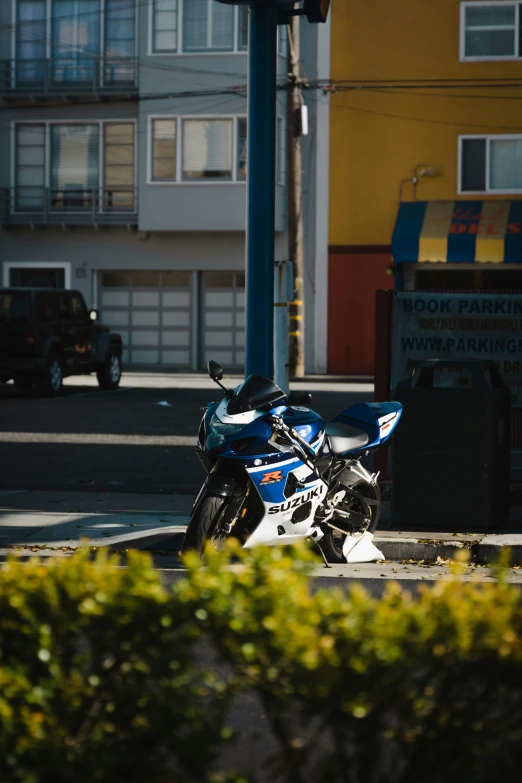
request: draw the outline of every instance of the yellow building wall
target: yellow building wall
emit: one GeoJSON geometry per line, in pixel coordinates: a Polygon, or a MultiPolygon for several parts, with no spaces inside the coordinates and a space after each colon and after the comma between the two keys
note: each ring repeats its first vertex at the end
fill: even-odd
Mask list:
{"type": "MultiPolygon", "coordinates": [[[[330,182],[330,245],[389,245],[398,208],[400,181],[412,177],[416,164],[429,164],[439,172],[439,177],[420,179],[417,189],[418,200],[471,198],[481,200],[483,196],[458,195],[458,135],[522,133],[522,88],[479,88],[469,86],[433,89],[425,85],[428,80],[520,79],[522,85],[522,60],[498,62],[459,62],[460,1],[455,0],[335,0],[332,4],[332,41],[331,80],[340,88],[331,95],[330,182]],[[342,82],[367,80],[423,80],[423,84],[413,89],[364,88],[342,89],[342,82]]],[[[403,183],[403,200],[413,199],[412,183],[403,183]]]]}

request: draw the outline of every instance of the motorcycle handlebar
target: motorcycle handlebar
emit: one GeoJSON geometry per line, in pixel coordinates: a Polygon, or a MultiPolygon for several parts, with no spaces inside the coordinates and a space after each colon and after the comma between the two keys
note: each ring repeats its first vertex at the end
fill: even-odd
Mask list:
{"type": "Polygon", "coordinates": [[[288,427],[280,417],[274,416],[269,418],[274,432],[282,432],[287,438],[295,449],[301,452],[300,457],[305,457],[305,463],[315,458],[315,453],[308,443],[299,435],[295,429],[288,427]]]}

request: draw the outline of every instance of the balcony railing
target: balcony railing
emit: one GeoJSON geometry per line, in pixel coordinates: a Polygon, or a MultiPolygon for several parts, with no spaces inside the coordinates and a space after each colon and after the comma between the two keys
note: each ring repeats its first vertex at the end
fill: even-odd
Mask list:
{"type": "Polygon", "coordinates": [[[137,224],[137,191],[135,187],[120,186],[97,188],[49,188],[30,186],[13,187],[0,190],[0,221],[2,225],[95,225],[104,224],[133,225],[137,224]]]}
{"type": "Polygon", "coordinates": [[[138,64],[136,58],[107,56],[98,58],[77,56],[63,57],[56,56],[48,59],[18,59],[0,62],[0,92],[5,97],[73,95],[86,95],[93,94],[101,96],[124,94],[136,95],[138,91],[138,64]]]}

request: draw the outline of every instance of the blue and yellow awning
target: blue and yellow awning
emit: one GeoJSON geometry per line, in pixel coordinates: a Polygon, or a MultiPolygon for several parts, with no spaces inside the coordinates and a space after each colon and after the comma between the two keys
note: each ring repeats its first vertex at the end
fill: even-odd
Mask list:
{"type": "Polygon", "coordinates": [[[392,253],[395,262],[470,263],[522,263],[522,200],[514,201],[455,201],[401,202],[392,240],[392,253]]]}

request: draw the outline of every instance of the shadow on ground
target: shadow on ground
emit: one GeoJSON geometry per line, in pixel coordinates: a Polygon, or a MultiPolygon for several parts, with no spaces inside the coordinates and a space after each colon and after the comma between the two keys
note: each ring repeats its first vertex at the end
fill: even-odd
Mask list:
{"type": "MultiPolygon", "coordinates": [[[[195,442],[204,404],[218,397],[213,389],[159,389],[139,388],[103,393],[90,387],[88,394],[82,394],[83,387],[67,387],[76,391],[54,399],[42,399],[32,394],[0,397],[0,490],[79,490],[117,492],[194,494],[199,488],[205,475],[192,445],[144,442],[146,437],[159,439],[186,435],[188,443],[195,442]],[[102,443],[82,443],[80,437],[66,443],[67,436],[82,435],[105,435],[102,443]],[[133,436],[132,442],[122,444],[117,437],[111,443],[111,436],[133,436]],[[161,407],[156,402],[167,401],[173,407],[161,407]]],[[[313,394],[312,406],[326,421],[344,408],[361,401],[372,399],[369,393],[330,391],[326,390],[313,394]]]]}

